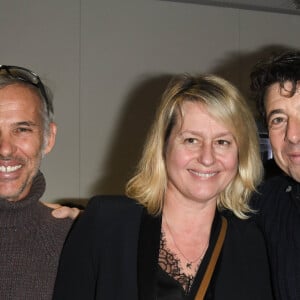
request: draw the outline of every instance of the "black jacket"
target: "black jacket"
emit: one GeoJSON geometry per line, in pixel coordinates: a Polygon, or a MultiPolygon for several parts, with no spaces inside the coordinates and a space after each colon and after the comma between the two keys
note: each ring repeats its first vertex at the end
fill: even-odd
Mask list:
{"type": "MultiPolygon", "coordinates": [[[[109,196],[93,198],[84,213],[79,219],[73,228],[63,250],[53,300],[87,300],[91,299],[112,300],[124,299],[129,300],[148,300],[161,299],[156,297],[159,243],[161,230],[161,217],[153,217],[147,214],[144,208],[135,201],[125,197],[109,196]]],[[[251,221],[242,221],[233,216],[229,216],[227,233],[223,248],[212,281],[205,299],[226,300],[265,300],[272,299],[267,258],[263,239],[259,231],[251,221]]],[[[193,299],[204,272],[217,237],[221,222],[220,214],[216,213],[210,240],[210,246],[200,266],[191,295],[188,299],[193,299]]]]}
{"type": "Polygon", "coordinates": [[[261,187],[258,194],[252,200],[253,207],[258,211],[254,218],[264,234],[270,259],[271,271],[273,280],[276,299],[285,300],[300,300],[300,184],[284,174],[267,180],[261,187]]]}

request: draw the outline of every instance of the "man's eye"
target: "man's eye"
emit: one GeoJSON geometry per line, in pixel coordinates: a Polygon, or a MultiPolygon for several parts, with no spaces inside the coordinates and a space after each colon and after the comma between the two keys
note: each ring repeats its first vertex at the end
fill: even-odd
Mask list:
{"type": "Polygon", "coordinates": [[[278,117],[271,119],[269,123],[269,125],[270,127],[275,126],[277,126],[285,122],[285,118],[283,117],[278,117]]]}
{"type": "Polygon", "coordinates": [[[33,130],[31,128],[25,127],[18,127],[20,128],[16,128],[16,132],[20,133],[25,132],[30,132],[33,130]]]}

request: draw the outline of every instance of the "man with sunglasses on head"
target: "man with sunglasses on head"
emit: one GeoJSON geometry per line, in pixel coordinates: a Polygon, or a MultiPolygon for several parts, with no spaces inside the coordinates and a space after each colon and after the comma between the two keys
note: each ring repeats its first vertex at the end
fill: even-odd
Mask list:
{"type": "Polygon", "coordinates": [[[39,201],[45,190],[45,179],[39,169],[43,156],[49,153],[54,146],[57,128],[53,120],[53,106],[45,87],[38,76],[31,71],[21,67],[0,65],[0,237],[0,299],[10,300],[21,299],[51,299],[58,265],[59,257],[64,241],[72,223],[71,219],[55,219],[51,214],[51,210],[39,201]]]}
{"type": "Polygon", "coordinates": [[[251,88],[255,94],[260,112],[267,126],[275,162],[281,170],[282,174],[267,180],[262,186],[253,203],[257,210],[256,219],[264,234],[270,259],[273,282],[276,299],[291,300],[300,300],[300,294],[300,51],[286,51],[277,55],[272,56],[258,63],[251,74],[251,88]]]}

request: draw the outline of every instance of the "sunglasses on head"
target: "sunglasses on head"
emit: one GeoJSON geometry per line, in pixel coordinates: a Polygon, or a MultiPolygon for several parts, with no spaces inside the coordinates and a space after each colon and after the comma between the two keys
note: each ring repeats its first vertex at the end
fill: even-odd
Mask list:
{"type": "Polygon", "coordinates": [[[45,87],[42,82],[40,78],[37,74],[30,70],[22,67],[16,66],[4,65],[0,65],[0,75],[5,74],[11,77],[12,78],[29,83],[33,85],[38,88],[45,101],[48,115],[52,112],[53,112],[53,108],[51,103],[50,103],[48,95],[47,95],[45,87]]]}

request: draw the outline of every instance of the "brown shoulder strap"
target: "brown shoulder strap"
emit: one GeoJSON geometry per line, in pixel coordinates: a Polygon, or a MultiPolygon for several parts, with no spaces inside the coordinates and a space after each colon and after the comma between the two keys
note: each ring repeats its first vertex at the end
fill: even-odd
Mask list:
{"type": "Polygon", "coordinates": [[[215,246],[210,260],[202,280],[195,298],[195,300],[203,300],[210,282],[212,275],[214,271],[215,267],[217,261],[223,245],[224,240],[226,235],[227,227],[227,222],[226,218],[222,216],[222,223],[219,235],[215,246]]]}

